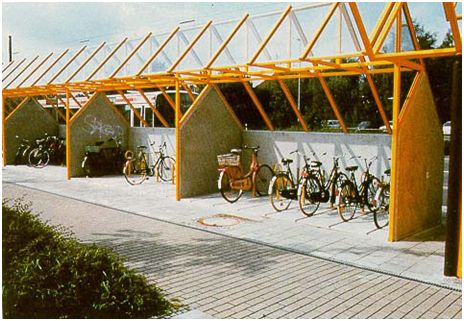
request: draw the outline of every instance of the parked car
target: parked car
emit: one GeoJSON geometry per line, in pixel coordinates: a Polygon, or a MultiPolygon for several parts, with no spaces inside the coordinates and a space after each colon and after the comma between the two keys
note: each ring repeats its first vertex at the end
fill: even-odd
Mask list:
{"type": "MultiPolygon", "coordinates": [[[[379,129],[380,130],[383,132],[387,132],[386,126],[384,125],[382,126],[380,126],[379,129]]],[[[392,130],[393,128],[393,121],[389,121],[389,123],[392,130]]]]}
{"type": "Polygon", "coordinates": [[[338,120],[327,120],[325,124],[326,127],[331,128],[341,128],[340,124],[338,120]]]}
{"type": "Polygon", "coordinates": [[[371,122],[369,121],[363,121],[359,123],[356,129],[357,131],[364,130],[370,128],[371,124],[371,122]]]}
{"type": "Polygon", "coordinates": [[[448,136],[448,140],[451,133],[451,121],[448,121],[443,124],[443,135],[448,136]]]}

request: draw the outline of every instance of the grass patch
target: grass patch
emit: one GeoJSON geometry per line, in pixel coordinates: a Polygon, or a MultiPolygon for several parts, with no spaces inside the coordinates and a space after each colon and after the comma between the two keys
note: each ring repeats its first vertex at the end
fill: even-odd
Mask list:
{"type": "Polygon", "coordinates": [[[79,243],[73,236],[71,232],[62,226],[54,226],[43,223],[36,214],[31,212],[30,205],[20,200],[13,202],[2,200],[3,244],[3,318],[142,318],[167,316],[177,310],[180,306],[165,299],[160,289],[148,283],[145,277],[126,267],[121,257],[111,249],[79,243]]]}

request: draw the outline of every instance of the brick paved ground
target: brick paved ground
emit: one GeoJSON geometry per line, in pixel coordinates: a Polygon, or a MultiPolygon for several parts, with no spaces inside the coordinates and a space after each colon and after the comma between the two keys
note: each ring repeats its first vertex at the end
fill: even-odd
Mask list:
{"type": "Polygon", "coordinates": [[[52,223],[70,226],[78,238],[85,242],[91,242],[112,247],[127,258],[129,265],[136,268],[165,290],[169,297],[178,297],[192,309],[196,309],[217,318],[461,318],[461,292],[454,291],[347,266],[253,243],[164,222],[71,199],[10,184],[3,184],[3,197],[16,197],[27,194],[27,199],[33,202],[33,208],[52,223]]]}

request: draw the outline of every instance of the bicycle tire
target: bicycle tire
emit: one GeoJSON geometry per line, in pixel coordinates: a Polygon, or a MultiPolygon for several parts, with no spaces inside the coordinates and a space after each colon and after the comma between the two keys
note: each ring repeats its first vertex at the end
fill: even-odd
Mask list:
{"type": "Polygon", "coordinates": [[[49,153],[45,150],[41,150],[38,148],[31,150],[28,157],[28,161],[30,165],[36,168],[42,168],[48,165],[49,161],[50,161],[50,157],[49,153]]]}
{"type": "Polygon", "coordinates": [[[357,205],[357,201],[356,196],[357,194],[355,186],[349,179],[341,185],[338,196],[339,200],[337,205],[337,209],[340,217],[344,222],[348,222],[353,218],[356,211],[357,205]]]}
{"type": "Polygon", "coordinates": [[[268,192],[270,196],[270,201],[273,208],[278,212],[280,212],[288,209],[292,201],[292,199],[283,195],[287,190],[287,192],[295,188],[293,182],[286,173],[281,173],[274,176],[271,181],[269,186],[269,190],[268,192]]]}
{"type": "Polygon", "coordinates": [[[381,188],[382,184],[380,180],[374,176],[370,176],[368,186],[367,184],[366,193],[366,197],[365,195],[367,206],[369,210],[369,211],[373,212],[378,209],[380,204],[375,204],[377,203],[375,198],[376,198],[377,191],[381,188]]]}
{"type": "Polygon", "coordinates": [[[341,186],[345,181],[349,180],[346,174],[344,173],[339,172],[336,177],[335,176],[334,182],[331,187],[331,191],[330,200],[331,203],[337,205],[336,202],[339,190],[341,186]]]}
{"type": "Polygon", "coordinates": [[[274,173],[270,166],[266,164],[261,164],[263,165],[260,165],[255,175],[254,176],[254,184],[256,192],[259,196],[268,196],[269,190],[269,185],[271,180],[274,175],[274,173]]]}
{"type": "Polygon", "coordinates": [[[89,157],[86,157],[82,163],[81,167],[82,167],[86,176],[87,177],[91,177],[93,176],[93,172],[90,164],[90,160],[89,157]]]}
{"type": "Polygon", "coordinates": [[[307,176],[303,181],[300,188],[298,195],[298,201],[299,207],[303,214],[309,217],[314,215],[318,208],[321,202],[314,199],[313,195],[317,194],[322,192],[320,185],[320,183],[316,177],[312,176],[307,176]]]}
{"type": "Polygon", "coordinates": [[[175,178],[175,161],[173,157],[167,156],[162,158],[159,162],[157,166],[157,171],[159,176],[162,181],[166,182],[170,181],[174,182],[175,178]]]}
{"type": "Polygon", "coordinates": [[[379,229],[381,229],[389,225],[389,205],[390,197],[389,192],[390,186],[391,185],[387,184],[383,186],[382,186],[380,191],[378,193],[377,198],[379,203],[378,207],[374,212],[374,222],[375,226],[379,229]]]}
{"type": "Polygon", "coordinates": [[[230,184],[232,180],[228,171],[225,170],[220,173],[218,180],[218,187],[220,192],[222,196],[227,202],[232,203],[236,202],[242,195],[244,190],[240,189],[233,189],[230,184]]]}
{"type": "Polygon", "coordinates": [[[127,160],[123,170],[123,173],[127,182],[131,185],[139,185],[143,183],[146,179],[147,177],[147,169],[148,167],[146,162],[144,159],[140,159],[136,160],[128,159],[130,160],[127,160]]]}

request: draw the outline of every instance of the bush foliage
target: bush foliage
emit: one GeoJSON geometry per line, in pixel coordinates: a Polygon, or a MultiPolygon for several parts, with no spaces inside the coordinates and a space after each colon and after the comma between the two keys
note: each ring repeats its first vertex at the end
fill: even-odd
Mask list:
{"type": "Polygon", "coordinates": [[[13,205],[3,199],[2,205],[3,217],[3,313],[5,318],[142,318],[167,315],[176,310],[176,305],[165,299],[157,287],[148,283],[145,277],[125,267],[120,256],[110,249],[79,243],[63,226],[51,226],[43,223],[38,217],[30,211],[30,207],[17,200],[13,205]]]}

